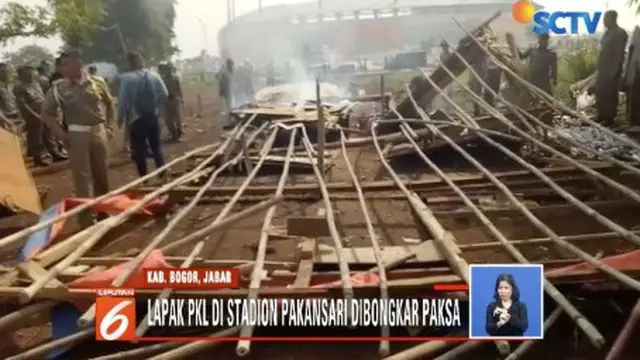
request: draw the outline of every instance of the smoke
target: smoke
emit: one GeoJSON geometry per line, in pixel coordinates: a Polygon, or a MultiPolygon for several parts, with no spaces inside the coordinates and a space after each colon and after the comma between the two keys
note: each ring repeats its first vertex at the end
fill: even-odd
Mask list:
{"type": "MultiPolygon", "coordinates": [[[[316,76],[322,78],[324,74],[323,64],[334,66],[340,62],[343,57],[338,52],[326,45],[322,46],[316,55],[305,53],[308,48],[294,41],[281,41],[271,38],[260,57],[256,59],[258,74],[262,75],[271,62],[273,66],[277,83],[283,84],[272,91],[258,91],[253,99],[241,83],[247,79],[242,76],[243,67],[237,62],[242,60],[236,58],[237,69],[234,79],[235,86],[232,87],[232,106],[235,108],[249,103],[264,102],[290,105],[294,102],[300,110],[307,102],[316,100],[316,76]],[[310,59],[317,58],[315,62],[310,59]],[[297,43],[298,47],[293,46],[297,43]],[[306,55],[307,59],[302,58],[306,55]]],[[[343,88],[344,84],[338,86],[322,82],[320,94],[323,101],[332,101],[338,98],[344,98],[346,93],[343,88]]],[[[245,51],[237,51],[241,54],[245,51]]]]}

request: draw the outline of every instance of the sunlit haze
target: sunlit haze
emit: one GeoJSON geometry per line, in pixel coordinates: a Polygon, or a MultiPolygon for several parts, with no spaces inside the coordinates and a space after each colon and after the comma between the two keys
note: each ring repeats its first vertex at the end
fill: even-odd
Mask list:
{"type": "MultiPolygon", "coordinates": [[[[176,5],[177,17],[175,25],[175,30],[177,35],[176,44],[182,50],[181,57],[192,57],[198,54],[204,48],[213,53],[218,53],[217,33],[227,22],[227,0],[178,0],[176,5]]],[[[565,0],[561,1],[539,0],[535,2],[554,10],[595,11],[601,11],[607,9],[616,9],[619,14],[619,22],[624,28],[631,29],[640,22],[640,17],[635,16],[635,11],[628,7],[628,0],[613,0],[606,2],[595,0],[565,0]]],[[[36,43],[57,52],[61,44],[59,37],[49,39],[20,38],[10,43],[3,51],[11,51],[28,44],[36,43]]],[[[258,8],[260,0],[235,0],[235,17],[258,8]]],[[[262,0],[262,6],[265,7],[273,5],[309,2],[308,0],[262,0]]],[[[46,0],[19,0],[23,3],[29,5],[44,4],[46,0]]],[[[452,0],[452,2],[458,2],[463,5],[465,0],[452,0]]],[[[0,0],[0,4],[5,4],[7,0],[0,0]]],[[[403,4],[404,0],[398,0],[399,4],[403,4]]],[[[391,6],[394,0],[388,0],[391,6]]]]}

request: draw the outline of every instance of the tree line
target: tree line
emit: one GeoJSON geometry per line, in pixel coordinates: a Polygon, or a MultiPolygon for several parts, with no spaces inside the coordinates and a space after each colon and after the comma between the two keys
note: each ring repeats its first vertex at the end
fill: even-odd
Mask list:
{"type": "MultiPolygon", "coordinates": [[[[39,6],[27,6],[18,1],[8,1],[0,10],[0,43],[5,44],[18,37],[48,37],[61,35],[65,47],[80,51],[87,61],[104,61],[119,64],[124,61],[124,56],[127,51],[136,51],[142,53],[150,62],[158,62],[168,59],[180,50],[173,46],[175,14],[175,0],[46,0],[46,4],[39,6]]],[[[21,56],[30,56],[41,52],[36,45],[4,56],[18,62],[21,56]]],[[[48,57],[46,53],[41,55],[48,57]]]]}

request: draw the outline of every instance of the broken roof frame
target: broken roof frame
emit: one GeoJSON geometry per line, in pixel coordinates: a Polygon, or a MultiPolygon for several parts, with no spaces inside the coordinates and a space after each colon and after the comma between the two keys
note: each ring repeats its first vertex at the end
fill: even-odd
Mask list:
{"type": "MultiPolygon", "coordinates": [[[[616,134],[568,108],[521,78],[480,39],[493,17],[462,40],[456,51],[430,77],[425,74],[421,88],[409,90],[408,100],[395,109],[400,132],[379,137],[373,125],[370,138],[347,140],[342,129],[339,142],[326,144],[326,148],[340,148],[352,182],[345,185],[327,183],[324,178],[325,169],[318,166],[313,147],[303,126],[278,124],[270,127],[265,123],[252,132],[248,131],[256,115],[236,126],[223,142],[202,147],[188,153],[149,174],[46,222],[42,222],[0,239],[0,246],[15,244],[23,238],[64,218],[68,218],[109,197],[139,188],[143,183],[180,162],[212,152],[194,168],[160,187],[139,189],[146,195],[133,208],[96,224],[59,242],[30,260],[0,276],[0,294],[20,298],[26,306],[0,318],[0,329],[13,328],[22,318],[44,311],[60,300],[76,296],[91,298],[92,294],[86,290],[67,288],[56,279],[69,267],[77,263],[96,264],[98,260],[84,256],[108,231],[129,220],[134,213],[156,197],[174,191],[190,192],[192,198],[171,219],[165,228],[132,258],[106,259],[108,263],[128,262],[128,266],[111,284],[121,287],[151,251],[161,248],[167,252],[189,243],[194,246],[186,257],[174,258],[174,262],[183,267],[205,262],[219,265],[238,266],[251,272],[249,289],[257,288],[259,292],[242,289],[216,292],[197,291],[192,293],[207,296],[334,296],[352,297],[361,289],[352,287],[350,265],[342,256],[342,240],[337,229],[331,199],[337,191],[355,193],[364,218],[377,266],[369,271],[379,273],[380,296],[387,298],[394,285],[387,272],[415,256],[411,254],[391,263],[384,263],[378,238],[363,193],[383,188],[398,189],[414,211],[420,224],[429,231],[439,252],[455,275],[453,281],[468,281],[468,264],[460,254],[462,249],[503,248],[518,263],[530,262],[517,247],[537,243],[551,243],[573,253],[580,262],[585,262],[628,287],[640,291],[639,281],[580,249],[574,242],[593,236],[620,236],[640,246],[639,233],[621,227],[561,187],[553,178],[560,170],[538,169],[521,157],[489,137],[481,122],[469,115],[442,90],[447,84],[445,77],[455,82],[494,119],[504,124],[510,131],[509,136],[515,136],[553,153],[570,166],[570,171],[585,174],[624,194],[634,201],[640,202],[640,196],[632,189],[610,177],[601,168],[588,166],[559,151],[554,147],[539,140],[535,128],[549,128],[534,115],[494,93],[497,99],[513,112],[508,118],[457,80],[457,75],[466,70],[477,77],[471,65],[474,57],[468,53],[469,44],[476,44],[475,53],[481,51],[494,59],[507,75],[553,109],[570,114],[640,151],[639,144],[616,134]],[[297,273],[294,288],[262,288],[262,274],[269,264],[265,259],[269,237],[266,231],[271,225],[277,205],[291,195],[292,189],[285,185],[292,157],[296,150],[302,150],[310,160],[316,181],[305,189],[319,189],[319,200],[323,201],[326,220],[340,270],[339,292],[309,288],[311,273],[297,273]],[[610,229],[612,233],[560,236],[540,220],[514,193],[506,176],[492,173],[448,135],[448,127],[465,128],[518,163],[540,181],[553,189],[571,205],[610,229]],[[496,239],[496,243],[458,245],[452,233],[446,230],[416,191],[419,185],[401,180],[384,156],[382,144],[409,142],[420,158],[441,180],[439,184],[456,194],[496,239]],[[514,208],[545,234],[548,238],[520,241],[509,240],[476,204],[462,182],[449,176],[424,153],[416,141],[427,136],[444,141],[473,165],[491,185],[499,189],[514,208]],[[255,260],[232,264],[224,261],[206,260],[199,257],[207,235],[236,223],[249,215],[266,211],[255,260]],[[160,248],[160,244],[175,227],[206,195],[232,193],[218,215],[209,225],[160,248]],[[360,183],[347,155],[347,148],[372,143],[392,182],[360,183]],[[255,164],[246,165],[247,176],[241,185],[226,190],[209,188],[223,172],[246,159],[248,146],[265,133],[269,133],[255,164]],[[249,186],[270,153],[286,153],[282,172],[276,187],[257,189],[249,186]],[[451,119],[446,123],[434,121],[417,105],[416,97],[440,95],[453,107],[460,120],[451,119]],[[265,194],[270,198],[239,212],[231,214],[232,209],[247,193],[265,194]],[[280,130],[291,133],[288,147],[274,150],[273,141],[280,130]],[[11,286],[22,272],[28,274],[33,282],[27,287],[11,286]],[[195,189],[187,187],[194,179],[208,177],[204,184],[195,189]],[[34,265],[44,270],[38,277],[25,270],[27,265],[34,265]],[[419,120],[427,128],[415,130],[406,125],[419,120]],[[294,147],[294,141],[299,134],[303,140],[303,147],[294,147]],[[400,112],[415,114],[417,119],[405,119],[400,112]],[[62,287],[50,288],[50,282],[60,283],[62,287]]],[[[98,357],[102,359],[129,358],[152,355],[154,359],[169,359],[199,352],[216,345],[212,342],[197,341],[185,344],[176,342],[150,345],[98,357]]],[[[569,315],[597,348],[605,345],[602,335],[549,280],[545,280],[545,290],[559,306],[544,323],[545,328],[551,326],[563,312],[569,315]]],[[[67,337],[46,343],[16,355],[10,359],[37,358],[57,348],[70,346],[92,337],[94,329],[88,328],[67,337]]],[[[440,353],[456,344],[433,340],[388,357],[393,360],[415,359],[430,354],[440,353]]],[[[570,145],[591,154],[636,176],[640,175],[640,171],[635,167],[569,139],[570,145]]],[[[471,341],[453,348],[438,359],[450,358],[480,346],[481,342],[471,341]]],[[[252,335],[252,327],[224,329],[211,336],[252,335]]],[[[515,360],[536,342],[527,341],[511,352],[507,359],[515,360]]],[[[173,294],[190,292],[164,290],[140,293],[166,299],[173,294]]],[[[249,354],[250,342],[242,339],[237,346],[238,355],[249,354]]],[[[80,325],[89,325],[94,317],[93,306],[79,320],[80,325]]],[[[380,355],[385,358],[390,353],[388,341],[380,343],[380,355]]],[[[497,342],[498,350],[504,354],[510,353],[509,343],[497,342]]],[[[147,328],[142,323],[136,332],[143,335],[147,328]]],[[[390,332],[388,328],[381,328],[383,337],[390,332]]],[[[482,86],[488,90],[487,84],[480,79],[482,86]]]]}

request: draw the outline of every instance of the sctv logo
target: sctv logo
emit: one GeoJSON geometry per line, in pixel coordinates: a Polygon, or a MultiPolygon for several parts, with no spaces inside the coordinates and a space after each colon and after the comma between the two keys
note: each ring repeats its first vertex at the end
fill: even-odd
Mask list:
{"type": "Polygon", "coordinates": [[[512,13],[515,20],[523,24],[533,24],[533,33],[537,35],[552,33],[561,35],[568,34],[578,34],[581,21],[589,34],[594,34],[602,16],[602,12],[554,11],[556,12],[538,11],[533,3],[528,0],[520,0],[512,5],[512,13]],[[562,19],[568,19],[568,27],[566,27],[564,20],[562,25],[557,22],[562,19]]]}

